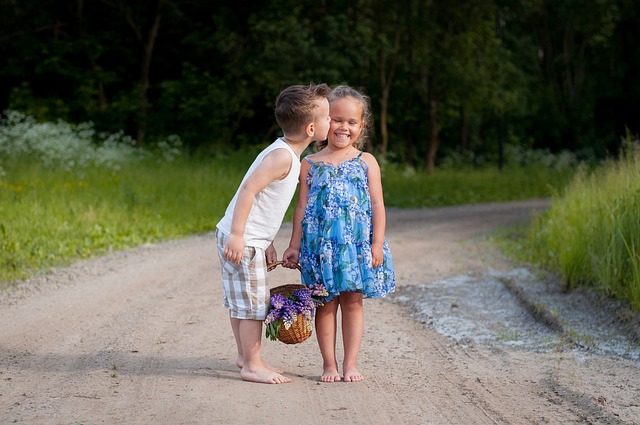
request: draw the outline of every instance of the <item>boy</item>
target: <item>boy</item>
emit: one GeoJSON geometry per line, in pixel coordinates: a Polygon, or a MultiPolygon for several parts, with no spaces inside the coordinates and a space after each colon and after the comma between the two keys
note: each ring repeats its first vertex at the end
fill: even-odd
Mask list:
{"type": "Polygon", "coordinates": [[[256,382],[277,384],[291,382],[282,373],[261,359],[262,324],[266,316],[270,296],[267,281],[267,265],[277,260],[277,254],[272,242],[282,223],[283,218],[296,190],[299,176],[301,153],[314,141],[321,141],[327,138],[330,121],[327,97],[331,89],[325,84],[306,86],[291,86],[282,91],[276,100],[275,111],[276,120],[284,135],[261,152],[250,167],[226,211],[225,215],[217,225],[216,237],[221,265],[224,292],[223,305],[230,310],[230,319],[238,350],[236,365],[241,368],[240,375],[243,380],[256,382]]]}

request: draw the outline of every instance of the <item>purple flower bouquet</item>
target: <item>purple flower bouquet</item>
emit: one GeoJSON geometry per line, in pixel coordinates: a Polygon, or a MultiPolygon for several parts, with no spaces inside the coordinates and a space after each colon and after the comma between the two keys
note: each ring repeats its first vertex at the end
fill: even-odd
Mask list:
{"type": "Polygon", "coordinates": [[[272,290],[267,318],[265,319],[266,331],[266,336],[273,341],[278,339],[286,343],[294,343],[301,342],[306,339],[311,335],[315,314],[315,310],[317,306],[323,305],[323,300],[328,294],[323,284],[318,284],[307,287],[300,285],[285,285],[272,290]],[[292,327],[296,326],[304,328],[298,331],[304,335],[285,339],[281,334],[283,326],[285,331],[294,330],[292,327]]]}

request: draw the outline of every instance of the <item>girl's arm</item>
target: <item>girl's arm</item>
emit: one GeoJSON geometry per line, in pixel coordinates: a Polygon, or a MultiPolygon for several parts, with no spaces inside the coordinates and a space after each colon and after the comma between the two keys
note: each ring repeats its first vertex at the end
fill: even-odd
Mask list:
{"type": "Polygon", "coordinates": [[[302,222],[307,202],[307,195],[309,190],[309,186],[306,182],[306,177],[309,171],[310,164],[307,160],[303,160],[301,164],[299,183],[299,189],[298,200],[293,217],[293,228],[289,246],[283,254],[284,265],[290,268],[294,267],[293,264],[298,262],[300,252],[300,248],[302,233],[302,222]]]}
{"type": "Polygon", "coordinates": [[[372,255],[372,266],[375,268],[383,264],[383,245],[385,236],[386,222],[386,212],[384,204],[380,167],[374,156],[369,153],[363,153],[362,160],[368,165],[368,171],[367,175],[368,181],[372,212],[372,239],[371,243],[372,255]]]}

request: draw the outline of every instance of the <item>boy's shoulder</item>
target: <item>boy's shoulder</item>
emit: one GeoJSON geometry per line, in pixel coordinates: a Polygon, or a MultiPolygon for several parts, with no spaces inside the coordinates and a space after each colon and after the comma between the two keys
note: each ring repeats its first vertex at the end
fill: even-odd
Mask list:
{"type": "Polygon", "coordinates": [[[268,178],[272,180],[280,180],[286,177],[291,169],[294,162],[293,159],[293,153],[285,146],[272,146],[272,148],[263,150],[262,158],[257,158],[256,167],[252,174],[255,177],[263,178],[268,178]]]}
{"type": "Polygon", "coordinates": [[[261,156],[263,160],[269,157],[273,157],[290,158],[294,153],[291,147],[283,140],[280,138],[274,141],[263,149],[258,156],[258,160],[261,156]]]}

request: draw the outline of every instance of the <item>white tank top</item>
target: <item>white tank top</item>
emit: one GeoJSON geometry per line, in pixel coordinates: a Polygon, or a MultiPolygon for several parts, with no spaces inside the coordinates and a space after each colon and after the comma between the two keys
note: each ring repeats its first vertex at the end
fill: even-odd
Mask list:
{"type": "Polygon", "coordinates": [[[255,196],[253,204],[247,220],[244,237],[246,246],[258,247],[264,250],[271,244],[282,223],[284,216],[295,193],[300,173],[300,158],[282,138],[278,139],[262,151],[256,158],[245,175],[236,193],[227,208],[224,216],[217,225],[218,229],[227,235],[230,235],[234,210],[239,192],[246,179],[250,176],[266,156],[274,150],[284,148],[290,152],[292,159],[292,164],[288,175],[283,179],[273,181],[264,189],[255,196]]]}

